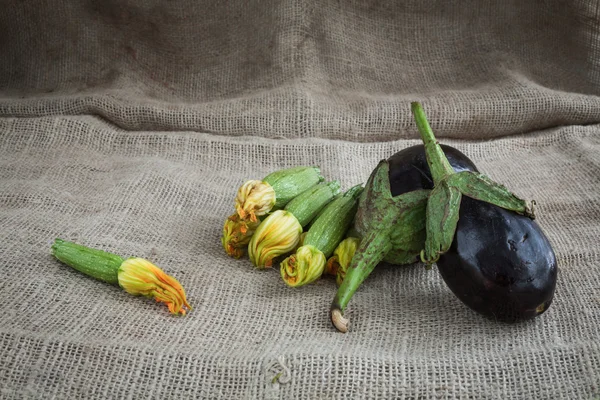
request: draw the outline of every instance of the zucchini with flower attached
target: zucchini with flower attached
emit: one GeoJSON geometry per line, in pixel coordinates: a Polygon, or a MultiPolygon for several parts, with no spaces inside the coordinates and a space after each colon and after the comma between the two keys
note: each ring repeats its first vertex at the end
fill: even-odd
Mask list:
{"type": "Polygon", "coordinates": [[[51,248],[52,255],[60,261],[81,272],[93,278],[113,285],[117,285],[132,295],[149,297],[166,304],[171,313],[185,315],[191,308],[186,299],[185,291],[178,281],[150,262],[141,258],[130,258],[124,259],[117,255],[100,250],[91,248],[57,238],[51,248]]]}
{"type": "Polygon", "coordinates": [[[325,181],[318,167],[308,167],[302,166],[276,171],[266,176],[262,181],[256,180],[250,180],[244,183],[238,190],[235,202],[235,207],[238,214],[242,220],[250,220],[257,223],[257,217],[265,216],[273,209],[280,209],[287,205],[290,201],[311,187],[319,183],[325,181]]]}
{"type": "Polygon", "coordinates": [[[308,189],[316,185],[324,180],[318,167],[307,167],[303,166],[284,169],[269,174],[262,180],[250,180],[241,185],[236,195],[235,204],[236,212],[227,218],[224,224],[221,242],[227,254],[235,258],[240,258],[245,252],[251,237],[263,218],[273,210],[281,209],[293,199],[308,189]]]}
{"type": "Polygon", "coordinates": [[[340,193],[340,181],[332,181],[327,183],[320,183],[302,193],[288,203],[283,210],[277,210],[266,217],[256,229],[248,244],[248,255],[255,267],[259,269],[270,268],[275,258],[287,254],[294,250],[297,246],[304,227],[310,223],[320,211],[340,193]]]}
{"type": "Polygon", "coordinates": [[[336,247],[344,237],[352,223],[357,210],[357,200],[363,190],[362,185],[357,185],[348,190],[344,195],[332,201],[322,210],[312,223],[301,246],[295,252],[280,263],[280,271],[282,278],[286,284],[292,287],[298,287],[315,281],[323,274],[327,258],[333,253],[336,247]]]}

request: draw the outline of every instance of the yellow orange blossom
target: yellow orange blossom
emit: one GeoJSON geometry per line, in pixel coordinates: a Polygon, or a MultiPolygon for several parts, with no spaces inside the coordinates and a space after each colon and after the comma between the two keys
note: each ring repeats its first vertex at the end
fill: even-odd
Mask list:
{"type": "Polygon", "coordinates": [[[248,255],[253,264],[259,269],[270,268],[275,258],[290,252],[298,245],[302,231],[302,227],[294,215],[287,211],[279,210],[271,214],[261,222],[250,240],[248,247],[248,255]]]}
{"type": "Polygon", "coordinates": [[[186,309],[191,311],[191,305],[187,302],[185,291],[178,281],[153,264],[146,260],[141,258],[129,258],[122,263],[118,271],[118,283],[124,290],[133,295],[139,295],[153,298],[158,302],[162,302],[166,304],[171,313],[186,315],[186,309]]]}
{"type": "Polygon", "coordinates": [[[282,278],[288,286],[296,287],[311,283],[318,279],[322,274],[324,270],[326,261],[325,255],[318,249],[311,245],[303,245],[295,253],[285,259],[280,266],[280,271],[282,278]]]}
{"type": "Polygon", "coordinates": [[[348,268],[356,251],[356,250],[360,243],[360,239],[353,237],[348,237],[341,242],[336,248],[333,255],[327,262],[326,269],[328,274],[335,275],[337,285],[340,286],[346,274],[348,268]]]}
{"type": "Polygon", "coordinates": [[[235,202],[235,207],[241,219],[256,222],[258,221],[257,217],[265,215],[272,209],[276,202],[276,196],[275,191],[268,183],[256,180],[249,180],[241,186],[238,190],[235,202]]]}
{"type": "Polygon", "coordinates": [[[223,235],[221,239],[223,247],[229,256],[236,258],[240,258],[244,254],[251,237],[261,221],[256,222],[241,220],[238,214],[234,213],[233,215],[229,216],[225,222],[223,229],[223,235]]]}
{"type": "Polygon", "coordinates": [[[333,255],[327,260],[324,273],[328,275],[335,276],[337,275],[337,272],[340,267],[339,261],[337,256],[333,255]]]}

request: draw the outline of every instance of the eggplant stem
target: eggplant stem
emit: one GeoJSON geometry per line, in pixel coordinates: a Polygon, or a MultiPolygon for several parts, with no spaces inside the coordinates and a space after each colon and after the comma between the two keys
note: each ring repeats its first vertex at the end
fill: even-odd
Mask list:
{"type": "MultiPolygon", "coordinates": [[[[372,230],[365,235],[361,240],[360,244],[356,251],[348,268],[344,279],[335,296],[331,306],[331,318],[335,327],[344,329],[344,325],[343,321],[339,321],[339,317],[358,288],[362,283],[370,274],[378,263],[383,260],[385,256],[391,249],[388,230],[372,230]],[[338,310],[335,315],[333,313],[338,310]],[[337,318],[336,322],[333,318],[337,318]]],[[[347,319],[345,323],[347,331],[347,319]]]]}
{"type": "Polygon", "coordinates": [[[434,183],[436,185],[447,176],[455,173],[453,169],[435,137],[429,124],[425,113],[420,103],[416,102],[412,102],[411,107],[419,133],[424,143],[426,156],[434,183]]]}
{"type": "Polygon", "coordinates": [[[345,333],[348,331],[348,327],[349,321],[347,318],[343,317],[342,311],[337,308],[335,308],[331,310],[331,320],[333,324],[337,330],[343,333],[345,333]]]}

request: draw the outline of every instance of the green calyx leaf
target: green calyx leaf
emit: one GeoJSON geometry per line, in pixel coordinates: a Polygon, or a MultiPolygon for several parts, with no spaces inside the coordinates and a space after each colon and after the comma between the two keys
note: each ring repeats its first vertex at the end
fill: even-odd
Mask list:
{"type": "Polygon", "coordinates": [[[393,249],[388,255],[385,260],[393,264],[405,264],[415,262],[426,240],[426,209],[429,190],[420,191],[405,193],[406,197],[411,196],[415,200],[411,207],[406,207],[401,217],[401,223],[398,229],[395,229],[390,232],[390,239],[393,249]],[[398,253],[398,257],[393,256],[398,253]]]}
{"type": "Polygon", "coordinates": [[[513,194],[505,187],[493,181],[486,176],[478,173],[467,171],[455,173],[438,143],[428,122],[424,111],[419,103],[412,103],[411,106],[419,132],[425,146],[426,156],[430,171],[434,181],[434,187],[429,196],[426,212],[426,237],[425,246],[421,254],[421,260],[429,265],[437,261],[440,255],[448,251],[453,241],[458,222],[461,200],[463,195],[501,207],[534,218],[533,206],[513,194]]]}
{"type": "Polygon", "coordinates": [[[372,174],[359,200],[359,205],[355,220],[355,229],[361,236],[367,232],[385,229],[390,229],[390,239],[393,248],[400,248],[405,243],[412,241],[415,233],[424,229],[425,222],[425,208],[430,190],[423,189],[410,192],[394,197],[391,194],[389,180],[389,165],[387,161],[382,160],[372,174]]]}
{"type": "Polygon", "coordinates": [[[421,256],[422,261],[428,264],[436,262],[440,255],[446,252],[451,246],[458,221],[460,204],[462,195],[458,189],[448,186],[447,182],[444,180],[432,190],[427,203],[426,220],[426,227],[427,235],[424,252],[421,256]]]}
{"type": "Polygon", "coordinates": [[[454,173],[447,178],[448,185],[457,189],[463,194],[474,199],[490,203],[503,208],[514,211],[520,214],[525,215],[533,219],[534,218],[533,207],[528,204],[525,200],[521,199],[508,190],[506,187],[493,181],[485,175],[468,171],[458,173],[454,173]]]}
{"type": "Polygon", "coordinates": [[[390,211],[393,207],[393,204],[389,181],[389,165],[386,160],[382,160],[378,165],[369,178],[365,187],[359,199],[359,205],[355,220],[355,228],[361,235],[370,229],[384,225],[389,227],[394,217],[390,211]]]}
{"type": "Polygon", "coordinates": [[[344,331],[342,313],[356,290],[369,275],[380,261],[389,259],[388,254],[398,255],[397,264],[416,262],[419,251],[423,247],[425,222],[425,211],[429,190],[419,190],[405,193],[394,198],[391,194],[389,180],[389,163],[384,159],[378,165],[371,175],[359,200],[359,206],[356,215],[354,228],[361,237],[359,246],[353,256],[342,283],[332,303],[332,321],[339,330],[344,331]]]}

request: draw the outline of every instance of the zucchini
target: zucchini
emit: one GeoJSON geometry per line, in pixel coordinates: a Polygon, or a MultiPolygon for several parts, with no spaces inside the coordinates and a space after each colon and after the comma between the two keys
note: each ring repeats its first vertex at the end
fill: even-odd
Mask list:
{"type": "Polygon", "coordinates": [[[357,185],[348,190],[345,194],[328,204],[311,225],[305,237],[303,246],[299,247],[296,252],[285,259],[280,265],[280,273],[285,283],[293,287],[301,286],[313,282],[323,274],[327,258],[331,255],[350,227],[355,216],[358,204],[358,198],[363,190],[362,185],[357,185]]]}
{"type": "Polygon", "coordinates": [[[253,222],[257,222],[259,217],[266,215],[273,210],[281,209],[290,201],[308,189],[324,180],[318,167],[295,167],[282,170],[276,171],[266,176],[262,181],[258,180],[250,180],[241,185],[237,193],[235,201],[236,212],[242,220],[248,220],[253,222]]]}
{"type": "Polygon", "coordinates": [[[270,268],[275,258],[291,252],[297,247],[304,227],[317,215],[322,208],[333,200],[339,193],[340,184],[337,180],[313,186],[289,202],[283,210],[277,210],[265,218],[256,229],[248,244],[248,255],[255,268],[262,269],[270,268]]]}
{"type": "Polygon", "coordinates": [[[167,305],[171,313],[186,315],[186,309],[191,311],[191,307],[187,301],[185,291],[178,281],[147,260],[135,257],[124,259],[117,255],[100,250],[91,248],[57,238],[51,248],[52,255],[60,261],[73,268],[93,278],[113,285],[117,285],[127,292],[133,295],[153,298],[158,302],[162,302],[167,305]]]}

